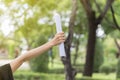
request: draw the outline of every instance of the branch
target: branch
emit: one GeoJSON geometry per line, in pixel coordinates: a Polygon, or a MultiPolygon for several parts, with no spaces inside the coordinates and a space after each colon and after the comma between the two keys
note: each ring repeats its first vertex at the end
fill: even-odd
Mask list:
{"type": "Polygon", "coordinates": [[[66,41],[65,42],[66,44],[67,42],[69,46],[70,45],[72,41],[73,33],[73,29],[75,21],[77,10],[78,6],[77,5],[77,0],[72,0],[73,5],[71,6],[73,6],[72,11],[70,18],[69,25],[69,34],[66,41]]]}
{"type": "MultiPolygon", "coordinates": [[[[95,1],[97,0],[94,0],[96,7],[97,8],[99,13],[103,12],[102,11],[99,4],[95,1]]],[[[107,17],[105,17],[105,20],[109,23],[111,23],[107,17]]],[[[112,23],[111,25],[113,25],[112,23]]]]}
{"type": "Polygon", "coordinates": [[[115,24],[115,26],[119,31],[120,29],[120,28],[118,24],[114,14],[115,14],[114,11],[113,7],[111,5],[111,11],[113,20],[115,24]]]}
{"type": "Polygon", "coordinates": [[[97,24],[100,24],[102,21],[108,10],[114,1],[115,0],[107,0],[106,5],[104,8],[103,12],[101,12],[101,13],[97,19],[97,24]]]}
{"type": "Polygon", "coordinates": [[[119,51],[120,51],[120,46],[116,39],[114,39],[114,41],[119,51]]]}
{"type": "Polygon", "coordinates": [[[94,0],[96,6],[99,12],[101,13],[102,10],[101,9],[99,5],[96,1],[97,0],[94,0]]]}
{"type": "MultiPolygon", "coordinates": [[[[108,24],[109,25],[114,28],[115,28],[119,29],[115,26],[117,25],[115,25],[110,21],[109,20],[106,16],[105,19],[105,20],[108,24]]],[[[97,8],[99,13],[101,13],[102,9],[101,11],[100,5],[95,1],[97,0],[94,0],[96,7],[97,8]]]]}
{"type": "Polygon", "coordinates": [[[87,14],[91,14],[92,12],[91,3],[90,5],[90,0],[80,0],[82,4],[85,9],[87,14]]]}

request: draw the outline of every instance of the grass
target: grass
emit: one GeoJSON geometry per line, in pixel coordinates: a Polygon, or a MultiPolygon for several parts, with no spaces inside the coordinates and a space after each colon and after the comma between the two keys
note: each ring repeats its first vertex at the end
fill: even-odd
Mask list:
{"type": "Polygon", "coordinates": [[[15,72],[14,76],[15,80],[57,80],[55,79],[60,80],[64,80],[65,78],[66,77],[62,74],[50,73],[40,73],[29,71],[19,71],[15,72]]]}
{"type": "MultiPolygon", "coordinates": [[[[48,73],[39,73],[33,72],[30,70],[19,70],[16,72],[15,72],[14,76],[15,80],[65,80],[64,66],[63,66],[61,61],[59,60],[54,60],[54,64],[53,65],[50,63],[49,62],[49,67],[50,71],[49,69],[48,73]]],[[[74,80],[117,80],[115,79],[116,77],[116,73],[111,73],[107,75],[103,73],[94,73],[92,78],[88,77],[84,77],[83,78],[82,73],[78,73],[76,76],[76,79],[74,80]]],[[[78,70],[82,72],[81,70],[83,70],[83,65],[79,65],[77,68],[78,70]]]]}
{"type": "MultiPolygon", "coordinates": [[[[36,78],[39,78],[37,80],[57,80],[55,79],[60,80],[65,80],[65,74],[63,73],[64,74],[50,73],[38,73],[30,71],[20,71],[22,70],[18,71],[14,74],[15,80],[36,80],[36,78]]],[[[83,73],[79,73],[76,75],[76,79],[74,80],[115,80],[115,75],[116,77],[115,73],[108,74],[108,75],[101,73],[94,73],[92,78],[87,77],[83,77],[82,74],[83,73]]]]}
{"type": "MultiPolygon", "coordinates": [[[[91,79],[91,80],[115,80],[116,77],[115,73],[111,73],[107,75],[103,73],[94,73],[92,78],[89,78],[89,77],[84,77],[84,78],[86,78],[85,80],[88,80],[91,79]],[[88,78],[88,79],[87,79],[88,78]]],[[[77,74],[76,79],[78,79],[78,80],[81,79],[82,80],[83,77],[81,73],[80,74],[79,73],[77,74]]]]}
{"type": "Polygon", "coordinates": [[[111,73],[107,75],[103,73],[98,73],[100,74],[96,73],[94,75],[93,73],[93,78],[97,78],[109,80],[115,80],[116,76],[116,73],[111,73]]]}

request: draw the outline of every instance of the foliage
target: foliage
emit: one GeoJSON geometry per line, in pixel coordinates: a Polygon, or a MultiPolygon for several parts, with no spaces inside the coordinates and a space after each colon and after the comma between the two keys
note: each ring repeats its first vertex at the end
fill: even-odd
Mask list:
{"type": "Polygon", "coordinates": [[[17,40],[22,40],[24,38],[26,40],[28,48],[32,45],[30,45],[34,40],[34,38],[38,37],[34,35],[45,34],[51,36],[50,34],[52,33],[52,36],[55,32],[55,28],[53,24],[54,23],[52,18],[53,14],[53,11],[57,9],[58,10],[63,10],[63,8],[61,9],[60,9],[61,7],[57,5],[62,5],[64,8],[66,11],[70,6],[70,2],[68,0],[64,1],[65,0],[61,1],[57,0],[56,1],[52,0],[49,1],[45,0],[37,0],[39,1],[31,0],[33,1],[28,0],[20,1],[13,0],[9,1],[11,0],[5,1],[5,0],[3,1],[7,11],[7,14],[6,12],[2,13],[4,14],[4,13],[10,17],[11,24],[14,26],[15,29],[13,38],[14,37],[16,37],[17,40]],[[16,5],[16,7],[13,6],[16,5]],[[66,6],[67,9],[65,9],[66,6]],[[67,3],[69,4],[64,4],[67,3]],[[30,32],[31,34],[28,33],[30,32]]]}
{"type": "Polygon", "coordinates": [[[111,66],[108,64],[103,64],[100,68],[100,72],[108,74],[111,72],[111,66]]]}
{"type": "Polygon", "coordinates": [[[118,60],[117,69],[116,78],[120,78],[120,57],[118,60]]]}
{"type": "MultiPolygon", "coordinates": [[[[67,0],[27,0],[2,0],[1,2],[0,0],[0,5],[6,7],[2,10],[1,8],[3,7],[0,7],[0,16],[9,16],[10,18],[10,25],[11,23],[14,27],[15,31],[11,32],[9,36],[13,39],[14,43],[10,41],[6,40],[7,38],[8,40],[7,35],[5,38],[0,32],[0,47],[3,47],[1,48],[8,46],[7,48],[9,51],[10,57],[13,56],[14,56],[14,47],[19,45],[21,43],[22,39],[25,39],[27,43],[26,45],[31,48],[31,43],[34,48],[36,43],[37,44],[36,41],[39,36],[39,34],[43,34],[48,37],[49,36],[53,35],[55,32],[55,27],[53,24],[52,18],[53,14],[53,11],[57,11],[61,14],[63,23],[64,24],[68,23],[69,21],[71,5],[71,1],[67,0]],[[46,19],[44,24],[38,22],[41,20],[45,21],[44,20],[44,18],[46,19]],[[20,42],[16,44],[17,41],[21,41],[20,42]],[[34,41],[35,43],[35,44],[32,44],[34,41]]],[[[84,44],[83,45],[83,41],[86,43],[85,41],[87,41],[87,32],[88,34],[87,25],[88,27],[86,16],[84,10],[81,5],[82,4],[78,4],[78,8],[77,17],[75,24],[74,30],[76,35],[78,36],[82,36],[80,38],[80,40],[83,35],[85,40],[82,41],[81,40],[82,47],[80,50],[82,51],[86,44],[84,44]]],[[[120,35],[119,31],[115,30],[111,24],[113,24],[112,19],[112,15],[110,11],[110,9],[108,13],[107,13],[106,17],[109,21],[108,22],[105,18],[102,23],[103,24],[101,24],[104,30],[105,34],[105,36],[111,35],[114,38],[120,38],[119,33],[120,35]]],[[[109,53],[115,53],[116,49],[115,48],[108,40],[108,37],[105,43],[106,43],[107,47],[105,45],[104,47],[106,55],[105,53],[104,58],[108,57],[109,53]]],[[[113,7],[115,10],[115,17],[117,18],[117,22],[119,22],[120,21],[120,14],[119,12],[120,6],[119,4],[120,0],[116,0],[113,5],[113,7]]],[[[97,65],[98,66],[94,68],[96,72],[96,68],[98,71],[98,68],[102,62],[102,58],[101,60],[100,58],[100,63],[98,62],[99,60],[96,60],[97,57],[102,56],[97,54],[97,56],[95,55],[95,65],[97,65]]],[[[104,0],[96,0],[97,2],[98,3],[99,3],[101,10],[103,9],[106,1],[104,0]]],[[[100,14],[98,10],[97,12],[97,8],[94,3],[95,2],[90,2],[92,3],[92,7],[96,12],[96,18],[100,14]]],[[[100,51],[101,49],[101,53],[103,53],[102,50],[102,48],[100,44],[101,42],[97,44],[100,48],[95,47],[97,48],[96,53],[100,51]]],[[[108,58],[110,59],[106,61],[108,62],[112,60],[113,60],[114,55],[113,55],[108,58]]],[[[57,52],[56,48],[54,48],[53,51],[55,53],[57,52]]],[[[81,62],[83,63],[84,57],[83,57],[81,62]]],[[[43,55],[46,55],[45,57],[46,59],[47,54],[47,53],[43,55]]],[[[1,21],[0,25],[1,27],[1,23],[4,21],[1,21]]],[[[37,62],[39,63],[39,57],[37,62]]],[[[111,66],[113,64],[107,64],[111,66]]],[[[78,3],[80,3],[79,0],[78,1],[78,3]]],[[[6,19],[5,17],[6,21],[8,18],[6,19]]],[[[112,40],[111,37],[110,40],[112,40]]],[[[47,64],[48,63],[44,64],[47,65],[47,64]]],[[[33,68],[36,66],[32,67],[33,68]]],[[[115,65],[114,68],[115,70],[115,65]]],[[[112,69],[113,71],[113,66],[112,69]]],[[[94,0],[90,0],[92,1],[94,0]]],[[[66,25],[62,25],[64,26],[66,25]]],[[[66,28],[68,28],[67,26],[66,28]]],[[[55,56],[56,58],[56,55],[55,56]]]]}
{"type": "MultiPolygon", "coordinates": [[[[31,60],[30,61],[30,65],[32,70],[36,72],[47,72],[48,70],[48,53],[46,52],[44,53],[39,56],[38,56],[35,58],[31,60]]],[[[46,42],[46,38],[43,36],[39,36],[38,40],[37,41],[33,43],[33,46],[34,48],[39,46],[45,43],[46,42]]]]}
{"type": "Polygon", "coordinates": [[[120,31],[119,30],[115,30],[110,33],[111,37],[116,38],[120,38],[119,33],[120,35],[120,31]]]}
{"type": "Polygon", "coordinates": [[[102,42],[99,38],[97,41],[97,43],[95,49],[94,63],[94,72],[98,72],[99,71],[99,67],[103,64],[104,60],[104,58],[103,53],[104,55],[102,42]]]}
{"type": "Polygon", "coordinates": [[[104,59],[108,62],[113,62],[111,61],[116,60],[116,54],[117,50],[116,46],[114,42],[114,39],[112,37],[108,36],[104,39],[104,44],[103,42],[104,46],[104,50],[105,54],[104,55],[104,59]]]}
{"type": "Polygon", "coordinates": [[[113,72],[116,72],[116,64],[114,63],[105,63],[101,65],[99,71],[103,73],[109,74],[113,72]]]}
{"type": "Polygon", "coordinates": [[[15,44],[10,44],[9,46],[8,44],[8,49],[10,58],[14,58],[15,56],[14,52],[15,48],[15,44]]]}

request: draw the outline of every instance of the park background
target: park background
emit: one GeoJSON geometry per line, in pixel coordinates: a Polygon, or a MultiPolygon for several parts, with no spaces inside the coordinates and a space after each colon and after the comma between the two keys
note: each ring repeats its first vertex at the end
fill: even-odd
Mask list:
{"type": "Polygon", "coordinates": [[[0,0],[0,65],[2,65],[9,62],[20,55],[25,53],[26,51],[39,46],[52,39],[56,32],[56,28],[55,23],[53,19],[53,13],[58,12],[61,16],[63,30],[66,36],[65,47],[67,57],[64,60],[60,58],[59,53],[58,47],[56,46],[52,48],[48,51],[41,55],[31,60],[24,63],[14,74],[15,80],[72,80],[119,80],[120,76],[120,59],[119,61],[120,50],[120,0],[0,0]]]}

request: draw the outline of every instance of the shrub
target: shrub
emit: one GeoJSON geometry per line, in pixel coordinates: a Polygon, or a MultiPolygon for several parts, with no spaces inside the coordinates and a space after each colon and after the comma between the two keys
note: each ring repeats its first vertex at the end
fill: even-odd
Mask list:
{"type": "Polygon", "coordinates": [[[104,63],[105,64],[101,65],[99,71],[103,73],[109,74],[109,73],[117,71],[116,70],[115,64],[116,66],[116,64],[104,63]]]}
{"type": "Polygon", "coordinates": [[[111,72],[111,68],[110,64],[103,64],[100,68],[100,72],[108,74],[111,72]]]}
{"type": "Polygon", "coordinates": [[[117,70],[117,61],[114,61],[110,63],[111,68],[111,72],[116,72],[117,70]]]}
{"type": "Polygon", "coordinates": [[[97,42],[95,50],[94,63],[94,72],[99,72],[99,68],[103,63],[104,59],[103,55],[104,51],[103,53],[103,48],[102,44],[100,40],[97,40],[97,42]]]}
{"type": "Polygon", "coordinates": [[[120,80],[120,57],[118,60],[117,69],[116,78],[118,79],[119,78],[120,80]]]}
{"type": "MultiPolygon", "coordinates": [[[[39,56],[38,56],[35,58],[31,60],[30,61],[30,66],[33,71],[38,72],[47,72],[48,70],[48,53],[46,53],[48,52],[44,53],[39,56]]],[[[42,37],[39,37],[37,41],[33,44],[33,47],[37,47],[43,44],[47,41],[45,37],[44,36],[40,36],[42,37]]]]}

